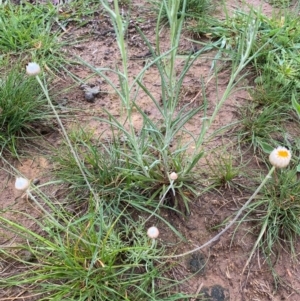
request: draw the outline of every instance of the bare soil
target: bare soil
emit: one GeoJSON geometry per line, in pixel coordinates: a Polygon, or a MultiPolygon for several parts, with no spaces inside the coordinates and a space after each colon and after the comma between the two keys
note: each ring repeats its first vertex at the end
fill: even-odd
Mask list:
{"type": "MultiPolygon", "coordinates": [[[[257,236],[257,231],[252,223],[243,223],[238,230],[232,228],[213,245],[192,255],[169,261],[176,264],[169,276],[180,281],[187,279],[178,286],[182,292],[191,293],[202,292],[206,296],[192,300],[229,301],[279,301],[283,300],[300,301],[300,269],[296,258],[291,258],[289,254],[281,250],[274,260],[274,269],[279,277],[277,284],[264,257],[259,251],[255,253],[249,265],[245,265],[257,236]]],[[[205,193],[191,203],[191,215],[186,219],[181,218],[170,212],[161,212],[185,238],[180,240],[166,225],[154,220],[150,222],[157,224],[160,230],[159,243],[163,244],[170,253],[184,253],[206,242],[223,228],[213,229],[237,211],[250,195],[249,191],[225,188],[215,192],[205,193]]],[[[81,110],[74,122],[66,121],[66,127],[71,128],[78,125],[90,128],[104,139],[110,137],[105,124],[95,120],[92,116],[105,117],[103,107],[122,120],[119,101],[109,86],[104,83],[102,79],[95,76],[89,78],[91,72],[86,67],[78,66],[70,70],[86,84],[93,87],[99,85],[101,92],[94,98],[89,100],[82,88],[72,82],[70,78],[57,78],[53,83],[53,90],[61,92],[57,101],[64,100],[64,106],[81,110]]],[[[114,69],[117,65],[121,66],[120,58],[112,27],[108,19],[100,15],[91,20],[85,27],[79,29],[70,25],[66,34],[74,37],[87,36],[84,41],[65,50],[80,57],[95,67],[105,67],[114,69]]],[[[182,104],[189,103],[196,107],[202,104],[201,79],[206,83],[206,95],[210,103],[208,115],[212,111],[219,95],[224,92],[230,76],[230,69],[223,68],[218,77],[218,92],[210,73],[212,53],[208,53],[194,64],[184,81],[182,95],[182,104]]],[[[33,218],[42,218],[41,212],[29,201],[17,195],[13,188],[15,172],[3,164],[0,173],[0,212],[7,218],[21,223],[32,230],[35,226],[32,219],[17,212],[25,212],[33,218]]],[[[129,71],[132,78],[142,69],[147,59],[148,49],[133,25],[128,31],[127,40],[129,55],[129,71]]],[[[43,184],[50,180],[46,171],[52,168],[42,151],[35,158],[23,158],[19,161],[11,162],[13,166],[29,179],[38,178],[43,184]]],[[[248,90],[240,90],[230,96],[213,124],[212,131],[238,120],[237,110],[251,100],[248,90]]],[[[134,1],[132,16],[132,22],[136,22],[140,16],[148,21],[138,24],[154,45],[156,19],[146,8],[144,1],[134,1]]],[[[145,73],[144,81],[149,89],[159,98],[160,78],[156,68],[151,68],[145,73]]],[[[219,136],[207,145],[207,149],[227,145],[235,152],[236,133],[231,131],[230,134],[219,136]]],[[[159,114],[147,96],[141,91],[138,104],[154,119],[160,119],[159,114]]],[[[0,237],[0,247],[11,247],[19,241],[16,234],[2,231],[0,237]]],[[[198,46],[188,40],[190,36],[187,32],[181,42],[179,52],[187,53],[198,46]]],[[[261,6],[264,13],[271,16],[274,8],[265,1],[246,1],[257,8],[261,6]]],[[[0,274],[4,276],[13,273],[14,266],[0,258],[0,274]]],[[[201,125],[200,114],[189,123],[188,130],[197,135],[201,125]]],[[[168,28],[164,27],[160,34],[162,50],[168,50],[168,28]]],[[[0,300],[23,300],[16,292],[7,292],[3,296],[0,291],[0,300]]],[[[55,147],[59,145],[59,132],[50,134],[46,137],[55,147]]],[[[243,6],[242,1],[227,1],[227,8],[237,9],[243,6]]],[[[260,168],[259,161],[252,159],[244,172],[260,168]]],[[[142,119],[137,113],[134,119],[136,129],[141,127],[142,119]]],[[[109,77],[116,84],[119,78],[110,72],[109,77]]],[[[246,176],[237,180],[249,184],[246,176]]],[[[59,191],[51,188],[48,193],[54,195],[59,191]]],[[[216,14],[222,15],[221,7],[216,14]]],[[[299,243],[294,247],[299,251],[299,243]]],[[[128,8],[123,7],[125,15],[128,8]]],[[[178,65],[183,64],[179,60],[178,65]]]]}

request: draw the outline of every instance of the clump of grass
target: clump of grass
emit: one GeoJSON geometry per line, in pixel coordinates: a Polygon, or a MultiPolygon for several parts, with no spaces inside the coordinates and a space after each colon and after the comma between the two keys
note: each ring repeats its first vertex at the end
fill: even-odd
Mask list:
{"type": "MultiPolygon", "coordinates": [[[[236,50],[238,46],[238,42],[237,38],[247,27],[247,15],[240,11],[235,11],[233,15],[229,16],[225,6],[226,20],[221,20],[209,15],[205,15],[200,18],[195,22],[188,26],[188,30],[198,38],[200,37],[204,37],[209,39],[215,41],[215,48],[220,50],[220,55],[229,55],[234,60],[236,56],[236,50]]],[[[256,13],[252,11],[254,18],[256,13]]],[[[254,41],[253,46],[254,48],[255,43],[254,41]]]]}
{"type": "Polygon", "coordinates": [[[206,159],[207,166],[210,172],[210,180],[213,186],[218,188],[223,187],[229,189],[236,187],[235,179],[237,178],[240,172],[240,168],[235,165],[234,159],[232,153],[225,150],[221,151],[211,152],[210,157],[206,159]]]}
{"type": "MultiPolygon", "coordinates": [[[[78,0],[74,1],[60,1],[59,9],[60,9],[64,12],[57,14],[56,24],[67,31],[69,25],[79,27],[83,27],[93,20],[94,20],[95,16],[101,14],[103,9],[99,1],[93,0],[94,1],[78,0]]],[[[125,0],[120,2],[123,2],[125,6],[130,4],[131,0],[125,0]]],[[[50,3],[49,6],[54,7],[50,3]]]]}
{"type": "MultiPolygon", "coordinates": [[[[120,154],[124,150],[124,144],[116,139],[113,141],[103,141],[95,136],[91,131],[81,128],[77,128],[69,134],[70,140],[76,153],[80,159],[82,166],[85,171],[87,180],[102,200],[105,200],[104,205],[110,212],[118,215],[126,205],[140,209],[145,208],[151,204],[147,194],[139,195],[143,188],[142,186],[132,184],[134,176],[133,170],[136,167],[120,154]]],[[[68,185],[70,194],[69,197],[76,196],[76,202],[87,199],[90,193],[77,162],[74,157],[67,144],[63,144],[55,153],[52,157],[55,166],[54,171],[56,177],[68,185]]]]}
{"type": "Polygon", "coordinates": [[[292,1],[288,0],[266,0],[266,2],[267,2],[274,6],[274,7],[278,7],[285,8],[290,6],[292,1]]]}
{"type": "MultiPolygon", "coordinates": [[[[266,149],[267,145],[273,145],[277,139],[277,144],[281,138],[283,139],[285,131],[285,127],[287,123],[290,118],[289,109],[285,106],[279,105],[275,103],[267,105],[262,105],[254,102],[240,109],[241,111],[241,127],[239,131],[239,137],[242,142],[246,142],[253,146],[255,151],[258,148],[264,150],[266,149]]],[[[269,149],[273,149],[270,146],[269,149]]]]}
{"type": "MultiPolygon", "coordinates": [[[[114,136],[112,141],[108,142],[97,139],[87,131],[81,129],[76,131],[76,137],[70,133],[70,139],[76,152],[81,160],[83,168],[86,172],[86,176],[91,186],[104,201],[107,210],[114,214],[119,214],[123,207],[135,208],[140,211],[148,211],[158,205],[156,199],[160,199],[160,206],[167,205],[180,209],[185,213],[186,208],[181,208],[178,200],[184,201],[188,202],[187,198],[197,194],[192,185],[196,178],[192,176],[185,178],[183,183],[181,177],[172,180],[171,171],[162,169],[162,166],[157,158],[160,152],[153,147],[154,142],[148,132],[142,133],[139,142],[144,155],[143,163],[148,170],[149,176],[143,174],[141,168],[133,157],[134,153],[128,141],[123,141],[120,137],[114,136]],[[176,198],[174,194],[179,194],[176,198]],[[178,184],[180,189],[176,188],[178,184]]],[[[56,154],[52,158],[55,163],[55,174],[62,182],[67,184],[72,194],[76,196],[77,201],[86,199],[90,193],[76,161],[72,155],[67,145],[63,145],[58,149],[56,154]]],[[[172,157],[173,164],[171,170],[182,167],[182,163],[181,158],[172,157]]]]}
{"type": "Polygon", "coordinates": [[[300,190],[296,167],[291,169],[283,170],[279,170],[274,174],[272,178],[262,190],[257,201],[253,202],[248,208],[247,214],[244,218],[252,216],[259,229],[258,237],[248,262],[249,262],[257,247],[261,249],[269,260],[275,255],[279,247],[283,250],[296,256],[296,252],[294,248],[296,241],[300,234],[300,224],[299,220],[300,208],[300,190]]]}
{"type": "MultiPolygon", "coordinates": [[[[252,53],[257,52],[252,62],[254,67],[254,75],[255,79],[254,84],[257,84],[257,92],[252,93],[255,101],[260,102],[262,97],[266,103],[280,102],[284,106],[288,101],[291,105],[291,94],[299,95],[300,82],[298,73],[299,67],[298,48],[300,33],[299,19],[297,13],[286,12],[284,16],[275,14],[270,18],[257,11],[252,12],[259,23],[258,27],[257,38],[253,44],[252,53]]],[[[193,25],[191,30],[199,35],[215,40],[215,44],[219,49],[219,56],[225,55],[234,61],[237,47],[237,36],[245,30],[248,16],[243,12],[237,11],[232,15],[226,14],[226,19],[221,21],[212,17],[205,16],[199,20],[198,25],[193,25]]]]}
{"type": "Polygon", "coordinates": [[[37,200],[39,193],[36,188],[32,193],[34,203],[43,203],[44,208],[50,206],[51,210],[40,209],[44,215],[43,221],[32,220],[36,226],[33,230],[4,218],[0,216],[0,224],[14,236],[18,238],[19,243],[14,244],[13,252],[9,245],[0,247],[0,256],[7,261],[22,264],[22,271],[18,271],[14,274],[3,272],[0,284],[1,291],[4,292],[10,288],[22,287],[25,291],[29,289],[31,295],[39,296],[39,300],[137,300],[179,300],[188,299],[182,294],[173,293],[169,298],[171,289],[176,284],[162,276],[166,269],[153,259],[163,251],[157,246],[155,240],[148,237],[142,220],[134,221],[123,213],[116,219],[107,216],[99,206],[96,211],[93,202],[84,216],[72,217],[60,207],[54,207],[50,200],[45,198],[37,200]],[[25,239],[27,243],[22,243],[25,239]]]}
{"type": "Polygon", "coordinates": [[[50,114],[45,97],[36,80],[27,77],[16,68],[1,78],[0,83],[0,126],[1,130],[0,135],[0,144],[1,150],[5,149],[10,151],[12,154],[17,155],[20,142],[30,139],[35,133],[39,125],[45,125],[49,122],[50,114]]]}
{"type": "Polygon", "coordinates": [[[50,4],[31,4],[27,1],[23,2],[22,5],[13,5],[8,1],[0,11],[0,30],[1,34],[0,45],[0,50],[2,54],[12,57],[16,55],[20,56],[28,61],[34,60],[39,61],[41,65],[47,64],[50,67],[57,68],[62,63],[66,63],[67,60],[62,49],[63,46],[67,44],[62,40],[62,29],[59,25],[59,15],[56,7],[50,4]]]}
{"type": "Polygon", "coordinates": [[[254,49],[258,49],[262,44],[268,41],[267,45],[261,52],[255,61],[256,72],[262,76],[261,81],[262,85],[266,85],[266,89],[269,82],[269,78],[272,78],[272,83],[278,85],[282,94],[291,94],[288,92],[294,89],[299,90],[300,84],[298,73],[299,67],[298,50],[299,36],[300,32],[299,28],[300,22],[297,14],[286,12],[284,16],[278,15],[274,15],[271,19],[263,16],[260,29],[259,38],[256,42],[254,49]]]}
{"type": "Polygon", "coordinates": [[[254,80],[255,88],[252,90],[250,90],[251,97],[256,104],[264,106],[274,106],[280,107],[286,111],[288,111],[290,107],[290,101],[293,90],[285,87],[274,81],[274,74],[266,70],[262,72],[257,70],[256,68],[257,74],[262,74],[257,76],[256,76],[254,80]]]}
{"type": "MultiPolygon", "coordinates": [[[[182,0],[178,1],[175,1],[178,3],[177,16],[178,18],[184,13],[185,18],[190,18],[195,19],[199,18],[208,12],[212,7],[212,5],[211,0],[182,0]]],[[[162,23],[166,23],[167,21],[170,25],[171,20],[169,19],[169,15],[168,15],[171,10],[172,4],[170,4],[170,1],[163,1],[149,0],[157,14],[160,14],[161,22],[162,23]]]]}
{"type": "Polygon", "coordinates": [[[125,33],[124,23],[115,0],[114,5],[114,11],[106,1],[101,1],[103,5],[111,16],[114,25],[121,57],[121,67],[116,70],[96,67],[84,62],[88,67],[107,82],[118,96],[122,107],[122,114],[126,116],[126,123],[121,122],[113,115],[107,112],[108,118],[95,118],[102,122],[106,122],[119,137],[123,136],[127,139],[125,145],[115,150],[119,156],[119,161],[126,164],[120,168],[124,177],[123,183],[128,183],[129,187],[133,188],[141,194],[157,201],[157,206],[168,203],[179,211],[189,213],[189,202],[197,195],[196,186],[200,175],[193,171],[204,154],[202,147],[208,130],[219,110],[236,84],[239,74],[252,59],[249,57],[255,37],[258,24],[249,17],[244,36],[240,37],[240,47],[237,55],[238,59],[234,64],[229,83],[224,93],[220,98],[210,118],[206,117],[207,102],[204,96],[204,105],[193,109],[189,103],[179,108],[182,83],[193,62],[203,53],[211,49],[211,43],[198,52],[186,57],[183,66],[179,71],[176,66],[178,46],[180,41],[180,34],[184,19],[184,13],[178,17],[179,1],[170,1],[169,15],[170,21],[170,50],[162,54],[159,38],[159,19],[157,26],[157,43],[155,49],[147,39],[141,33],[153,56],[153,61],[146,65],[134,79],[129,78],[128,67],[128,57],[124,39],[125,33]],[[161,103],[142,81],[145,71],[155,64],[159,72],[161,80],[161,103]],[[154,107],[159,113],[163,123],[152,120],[139,105],[138,99],[140,89],[144,92],[152,102],[154,107]],[[199,132],[195,135],[187,131],[185,127],[197,113],[203,116],[203,123],[199,132]],[[133,121],[133,111],[143,119],[143,126],[139,129],[135,129],[133,121]],[[108,72],[117,73],[119,77],[119,87],[109,79],[108,72]],[[175,138],[183,136],[190,139],[186,142],[181,144],[181,140],[175,138]],[[173,172],[177,174],[176,180],[172,180],[170,176],[173,172]]]}

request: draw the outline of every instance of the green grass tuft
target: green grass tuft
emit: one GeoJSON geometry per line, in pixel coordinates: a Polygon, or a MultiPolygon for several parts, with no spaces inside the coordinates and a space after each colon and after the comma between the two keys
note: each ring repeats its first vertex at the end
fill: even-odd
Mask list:
{"type": "Polygon", "coordinates": [[[249,206],[247,216],[250,212],[260,230],[255,246],[260,247],[268,258],[276,254],[276,251],[279,247],[295,256],[296,252],[294,248],[296,241],[300,234],[300,223],[299,219],[300,209],[300,190],[296,168],[291,169],[277,170],[272,178],[262,190],[258,200],[254,202],[249,206]]]}
{"type": "Polygon", "coordinates": [[[235,182],[236,178],[239,176],[241,167],[237,167],[233,156],[231,151],[228,151],[224,148],[223,150],[213,151],[211,152],[209,157],[206,161],[210,176],[210,180],[213,186],[218,188],[223,187],[226,189],[229,189],[237,187],[237,185],[235,182]]]}
{"type": "Polygon", "coordinates": [[[17,56],[25,61],[38,61],[41,66],[47,65],[50,68],[56,69],[68,61],[62,48],[72,43],[64,39],[63,34],[64,28],[59,20],[59,14],[57,8],[51,4],[31,4],[27,1],[18,6],[7,2],[0,11],[0,51],[3,55],[12,58],[17,56]]]}
{"type": "Polygon", "coordinates": [[[47,102],[38,84],[35,79],[27,76],[19,71],[17,67],[1,78],[0,80],[0,144],[1,150],[6,149],[16,156],[19,152],[19,148],[20,142],[25,141],[31,137],[36,135],[36,130],[39,125],[45,125],[49,122],[50,116],[50,110],[48,109],[47,102]]]}
{"type": "MultiPolygon", "coordinates": [[[[182,14],[183,14],[184,2],[186,1],[185,7],[185,11],[184,15],[186,19],[187,18],[197,19],[204,15],[210,11],[212,7],[212,1],[210,0],[180,0],[178,4],[178,8],[177,15],[179,19],[182,14]]],[[[160,13],[161,19],[161,23],[163,23],[170,22],[168,14],[170,11],[171,6],[170,1],[163,1],[149,0],[157,14],[160,13]]]]}
{"type": "MultiPolygon", "coordinates": [[[[5,275],[5,281],[0,281],[0,287],[3,293],[10,288],[22,287],[26,290],[30,288],[30,294],[39,295],[39,300],[101,300],[105,301],[118,300],[165,300],[182,300],[186,299],[183,294],[170,294],[171,288],[176,284],[162,276],[167,269],[153,259],[163,251],[154,241],[147,237],[142,219],[134,221],[122,214],[116,219],[111,219],[100,208],[96,210],[91,203],[90,211],[81,216],[72,217],[60,208],[55,208],[51,204],[52,210],[48,214],[57,216],[57,220],[53,217],[49,218],[45,217],[42,222],[34,221],[39,227],[32,230],[8,220],[0,216],[0,224],[20,238],[26,239],[26,243],[15,244],[12,251],[9,246],[0,249],[0,256],[11,262],[22,263],[23,269],[15,274],[5,275]]],[[[45,202],[50,204],[49,199],[45,202]]]]}

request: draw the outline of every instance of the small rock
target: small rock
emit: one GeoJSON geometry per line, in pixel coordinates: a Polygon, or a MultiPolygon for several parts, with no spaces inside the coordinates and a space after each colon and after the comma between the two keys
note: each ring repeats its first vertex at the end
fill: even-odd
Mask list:
{"type": "Polygon", "coordinates": [[[201,289],[199,297],[195,300],[200,301],[228,301],[229,299],[229,295],[227,290],[225,289],[220,285],[214,285],[210,287],[204,287],[201,289]],[[227,293],[227,297],[226,295],[227,293]]]}
{"type": "Polygon", "coordinates": [[[205,273],[205,267],[207,263],[207,260],[204,254],[200,252],[199,252],[191,255],[191,257],[188,261],[188,268],[192,273],[196,273],[202,275],[205,273]]]}
{"type": "Polygon", "coordinates": [[[40,179],[36,178],[35,179],[34,178],[32,182],[34,185],[38,185],[40,183],[40,179]]]}
{"type": "Polygon", "coordinates": [[[86,101],[90,102],[94,102],[95,97],[93,93],[87,92],[85,92],[84,95],[86,101]]]}
{"type": "Polygon", "coordinates": [[[100,87],[98,86],[91,87],[87,86],[86,85],[84,89],[85,91],[85,92],[93,94],[94,96],[98,94],[100,91],[100,87]]]}
{"type": "Polygon", "coordinates": [[[81,85],[81,87],[84,91],[84,94],[85,100],[89,102],[93,102],[95,98],[95,96],[99,94],[100,92],[100,87],[98,86],[91,87],[91,86],[84,84],[85,85],[81,85]]]}
{"type": "Polygon", "coordinates": [[[218,285],[214,285],[211,289],[211,295],[212,301],[225,301],[225,295],[224,288],[222,286],[218,285]]]}

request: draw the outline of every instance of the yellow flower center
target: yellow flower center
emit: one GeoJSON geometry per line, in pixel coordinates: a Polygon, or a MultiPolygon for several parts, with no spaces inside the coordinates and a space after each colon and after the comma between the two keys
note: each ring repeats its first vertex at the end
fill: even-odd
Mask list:
{"type": "Polygon", "coordinates": [[[286,150],[279,150],[278,152],[278,156],[284,158],[290,157],[289,156],[289,152],[286,150]]]}

